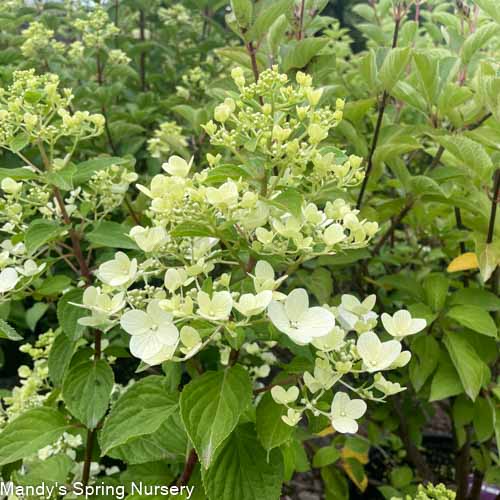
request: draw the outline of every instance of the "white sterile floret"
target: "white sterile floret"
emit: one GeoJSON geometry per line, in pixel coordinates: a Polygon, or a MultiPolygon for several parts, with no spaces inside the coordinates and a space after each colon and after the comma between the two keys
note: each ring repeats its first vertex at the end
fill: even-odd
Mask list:
{"type": "Polygon", "coordinates": [[[314,372],[314,376],[307,372],[304,373],[304,381],[309,390],[314,393],[321,389],[328,390],[340,379],[341,375],[333,370],[328,360],[320,358],[316,358],[314,372]]]}
{"type": "Polygon", "coordinates": [[[315,307],[309,308],[309,298],[305,289],[300,288],[292,291],[286,299],[285,304],[273,300],[269,305],[268,310],[269,317],[274,326],[280,331],[288,336],[296,343],[300,345],[305,345],[311,342],[315,337],[322,337],[326,335],[331,331],[335,324],[335,319],[332,313],[323,307],[315,307]]]}
{"type": "Polygon", "coordinates": [[[233,305],[243,315],[248,317],[260,314],[265,310],[271,301],[273,297],[273,293],[269,290],[265,290],[255,295],[249,293],[241,295],[238,302],[233,305]]]}
{"type": "Polygon", "coordinates": [[[227,208],[231,208],[237,205],[239,196],[237,184],[234,181],[230,180],[222,184],[219,188],[209,187],[207,188],[205,193],[207,202],[211,205],[221,209],[227,208]]]}
{"type": "Polygon", "coordinates": [[[384,377],[381,373],[377,373],[374,377],[374,387],[385,395],[388,396],[396,394],[405,390],[399,383],[394,383],[387,380],[384,377]]]}
{"type": "Polygon", "coordinates": [[[135,258],[131,260],[124,252],[115,252],[115,258],[100,265],[97,274],[98,278],[104,283],[114,287],[118,287],[128,285],[133,282],[137,274],[137,261],[135,258]]]}
{"type": "Polygon", "coordinates": [[[198,331],[194,328],[186,325],[181,328],[180,335],[180,339],[182,344],[181,351],[186,357],[190,357],[197,353],[202,346],[202,341],[198,331]]]}
{"type": "Polygon", "coordinates": [[[338,312],[337,318],[341,326],[348,331],[355,330],[356,323],[361,320],[361,321],[365,322],[377,319],[378,315],[372,311],[376,301],[376,296],[373,294],[367,297],[361,303],[354,295],[344,294],[341,298],[341,305],[337,308],[338,312]]]}
{"type": "Polygon", "coordinates": [[[4,293],[14,289],[19,280],[18,272],[13,268],[6,268],[0,272],[0,293],[4,293]]]}
{"type": "Polygon", "coordinates": [[[277,385],[271,389],[271,395],[274,400],[277,404],[287,405],[294,402],[298,398],[299,394],[299,390],[297,386],[292,386],[287,389],[281,386],[277,385]]]}
{"type": "Polygon", "coordinates": [[[356,347],[359,355],[363,362],[363,368],[369,372],[374,372],[388,369],[397,359],[401,352],[401,346],[400,342],[393,340],[381,342],[378,336],[373,332],[364,332],[358,339],[356,347]]]}
{"type": "Polygon", "coordinates": [[[365,414],[367,407],[366,403],[360,399],[353,399],[351,400],[347,394],[343,392],[337,392],[333,399],[331,407],[331,420],[333,428],[340,433],[356,433],[358,430],[358,423],[355,421],[360,418],[365,414]]]}
{"type": "MultiPolygon", "coordinates": [[[[253,279],[254,287],[257,293],[265,290],[269,290],[273,291],[277,289],[279,285],[289,276],[285,275],[276,280],[275,277],[275,273],[273,267],[266,261],[261,260],[256,263],[253,279]]],[[[272,295],[276,300],[278,297],[282,298],[286,298],[283,294],[276,292],[272,295]]]]}
{"type": "Polygon", "coordinates": [[[207,256],[212,248],[219,242],[219,239],[211,237],[199,237],[193,239],[192,247],[188,250],[188,256],[194,261],[207,256]]]}
{"type": "Polygon", "coordinates": [[[133,239],[140,249],[147,253],[160,250],[168,240],[168,236],[166,230],[161,227],[151,227],[147,228],[140,226],[135,226],[130,230],[129,235],[133,239]]]}
{"type": "Polygon", "coordinates": [[[344,232],[344,228],[341,224],[333,223],[325,229],[323,235],[323,239],[325,243],[329,246],[335,245],[339,243],[347,238],[346,234],[344,232]]]}
{"type": "Polygon", "coordinates": [[[325,336],[316,338],[312,340],[312,344],[318,349],[324,352],[328,352],[337,350],[344,344],[344,340],[346,333],[344,330],[336,326],[325,336]]]}
{"type": "Polygon", "coordinates": [[[287,412],[287,415],[283,415],[281,418],[286,424],[290,426],[294,426],[300,421],[302,416],[301,412],[295,410],[291,408],[289,408],[287,412]]]}
{"type": "Polygon", "coordinates": [[[392,317],[386,313],[381,314],[381,320],[384,327],[387,332],[394,337],[400,338],[415,334],[423,330],[427,325],[426,320],[417,318],[413,319],[410,313],[406,310],[397,311],[392,317]]]}
{"type": "Polygon", "coordinates": [[[198,291],[197,298],[199,308],[197,312],[201,316],[210,320],[222,321],[228,319],[233,306],[233,300],[230,292],[226,291],[214,292],[211,299],[209,294],[203,291],[198,291]]]}
{"type": "Polygon", "coordinates": [[[192,165],[194,157],[192,157],[189,163],[181,157],[176,155],[174,155],[169,158],[168,162],[162,164],[162,169],[168,173],[172,176],[177,177],[187,177],[192,165]]]}
{"type": "Polygon", "coordinates": [[[91,286],[84,291],[82,302],[84,306],[92,311],[92,316],[84,317],[79,319],[78,323],[82,325],[95,327],[108,325],[109,321],[109,317],[114,315],[122,309],[125,305],[124,292],[121,292],[111,297],[107,294],[102,292],[100,288],[91,286]]]}
{"type": "Polygon", "coordinates": [[[27,277],[31,277],[36,275],[40,273],[45,269],[46,265],[45,263],[38,265],[33,259],[29,259],[24,262],[22,266],[17,267],[16,270],[22,275],[27,277]]]}
{"type": "Polygon", "coordinates": [[[411,352],[409,351],[404,351],[399,354],[399,355],[394,362],[390,365],[389,369],[394,369],[401,368],[407,365],[411,359],[411,352]]]}
{"type": "Polygon", "coordinates": [[[192,282],[194,278],[189,278],[189,277],[185,269],[181,268],[171,268],[166,271],[164,279],[165,286],[169,292],[173,293],[179,288],[188,284],[192,282]]]}
{"type": "Polygon", "coordinates": [[[120,324],[123,329],[131,335],[130,346],[131,353],[136,357],[142,360],[149,365],[154,365],[159,364],[171,358],[175,351],[179,341],[179,332],[177,328],[173,323],[173,316],[160,308],[158,300],[153,300],[148,304],[146,312],[141,310],[136,309],[128,311],[121,317],[120,324]]]}

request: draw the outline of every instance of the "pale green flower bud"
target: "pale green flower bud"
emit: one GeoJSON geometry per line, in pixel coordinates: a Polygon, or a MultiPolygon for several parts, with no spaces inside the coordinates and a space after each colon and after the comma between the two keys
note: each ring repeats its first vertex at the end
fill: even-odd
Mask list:
{"type": "Polygon", "coordinates": [[[322,141],[328,137],[328,130],[318,124],[311,124],[307,130],[309,137],[309,142],[312,144],[318,144],[322,141]]]}
{"type": "Polygon", "coordinates": [[[308,101],[311,106],[316,106],[319,102],[321,98],[323,91],[323,89],[316,89],[308,88],[305,93],[308,101]]]}
{"type": "Polygon", "coordinates": [[[310,87],[312,84],[312,77],[300,71],[296,73],[296,80],[299,85],[303,87],[310,87]]]}
{"type": "Polygon", "coordinates": [[[7,177],[3,179],[1,183],[1,187],[3,191],[9,194],[17,194],[22,188],[22,183],[14,181],[11,177],[7,177]]]}

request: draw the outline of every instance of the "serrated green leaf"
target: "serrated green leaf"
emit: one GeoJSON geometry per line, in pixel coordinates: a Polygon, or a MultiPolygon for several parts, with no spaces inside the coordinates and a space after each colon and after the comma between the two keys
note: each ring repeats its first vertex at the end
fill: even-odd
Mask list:
{"type": "Polygon", "coordinates": [[[95,226],[92,231],[86,234],[86,239],[94,245],[105,247],[125,249],[137,250],[138,248],[134,241],[128,235],[129,229],[126,227],[118,223],[109,221],[102,221],[95,226]]]}
{"type": "Polygon", "coordinates": [[[102,359],[95,362],[91,360],[79,363],[69,369],[64,380],[62,391],[62,395],[68,409],[73,415],[89,429],[94,429],[98,424],[104,415],[108,407],[110,395],[114,384],[114,376],[113,371],[105,360],[102,359]]]}
{"type": "Polygon", "coordinates": [[[251,403],[252,395],[252,387],[248,372],[240,366],[236,365],[223,371],[207,372],[190,382],[182,391],[180,400],[181,416],[188,434],[198,454],[199,459],[205,468],[209,468],[217,449],[233,430],[236,426],[241,415],[251,403]]]}
{"type": "Polygon", "coordinates": [[[65,372],[69,365],[76,347],[76,342],[72,340],[66,335],[64,333],[60,333],[56,336],[49,353],[48,363],[49,375],[54,385],[58,386],[62,384],[65,372]]]}
{"type": "Polygon", "coordinates": [[[455,332],[448,331],[444,336],[444,343],[447,349],[451,359],[455,367],[465,391],[469,398],[474,401],[477,397],[485,380],[485,372],[489,369],[479,357],[471,344],[466,340],[465,336],[455,332]]]}
{"type": "Polygon", "coordinates": [[[488,312],[480,307],[472,305],[462,305],[451,308],[447,313],[447,317],[456,321],[460,324],[472,330],[485,335],[496,338],[498,333],[497,327],[493,319],[488,312]]]}
{"type": "Polygon", "coordinates": [[[78,186],[88,181],[97,172],[109,168],[113,165],[121,165],[128,162],[130,160],[118,157],[100,157],[83,162],[78,164],[75,174],[73,176],[73,182],[74,186],[78,186]]]}
{"type": "Polygon", "coordinates": [[[74,305],[72,304],[81,304],[83,300],[83,289],[73,289],[66,293],[59,301],[57,307],[57,316],[59,324],[70,340],[77,340],[82,336],[85,330],[84,326],[79,324],[78,320],[83,317],[88,315],[88,310],[74,305]]]}
{"type": "Polygon", "coordinates": [[[44,219],[35,219],[30,224],[25,234],[25,243],[28,254],[32,254],[43,245],[55,239],[65,231],[65,228],[55,222],[44,219]]]}
{"type": "Polygon", "coordinates": [[[411,50],[407,47],[405,48],[394,48],[390,50],[386,56],[382,65],[379,71],[379,77],[386,91],[390,92],[396,83],[397,83],[408,64],[410,60],[411,50]]]}
{"type": "Polygon", "coordinates": [[[53,408],[45,407],[41,407],[26,411],[20,415],[6,426],[0,434],[0,465],[4,465],[24,458],[33,454],[42,448],[54,443],[69,427],[64,417],[60,412],[53,408]]]}
{"type": "Polygon", "coordinates": [[[287,72],[291,69],[296,68],[300,69],[305,67],[320,51],[324,47],[325,47],[329,40],[326,38],[308,38],[298,41],[292,41],[284,47],[284,53],[282,65],[282,71],[287,72]]]}
{"type": "Polygon", "coordinates": [[[282,405],[275,403],[269,392],[264,396],[257,407],[256,416],[256,429],[259,440],[265,449],[268,451],[288,441],[294,432],[294,427],[290,426],[283,422],[281,417],[286,414],[286,408],[282,405]]]}
{"type": "Polygon", "coordinates": [[[158,376],[150,376],[139,381],[129,388],[116,402],[104,422],[100,436],[101,454],[105,455],[114,448],[129,443],[132,439],[152,434],[177,410],[178,406],[177,394],[167,391],[165,378],[158,376]]]}
{"type": "Polygon", "coordinates": [[[282,15],[292,11],[294,3],[294,0],[278,0],[276,1],[270,2],[259,11],[253,24],[246,36],[247,40],[259,41],[266,34],[273,23],[282,15]]]}
{"type": "Polygon", "coordinates": [[[271,451],[268,461],[267,454],[255,437],[255,430],[251,424],[247,424],[237,427],[220,448],[216,455],[210,468],[202,471],[203,484],[210,500],[278,500],[280,496],[283,470],[283,461],[278,450],[271,451]]]}
{"type": "Polygon", "coordinates": [[[4,320],[0,318],[0,338],[3,338],[16,341],[21,340],[24,338],[20,335],[18,333],[13,327],[4,320]]]}

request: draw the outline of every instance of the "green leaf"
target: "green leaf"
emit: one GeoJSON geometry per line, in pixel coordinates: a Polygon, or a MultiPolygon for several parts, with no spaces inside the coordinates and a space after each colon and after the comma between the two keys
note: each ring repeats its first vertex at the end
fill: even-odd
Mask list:
{"type": "Polygon", "coordinates": [[[403,488],[407,486],[412,482],[413,478],[413,473],[410,467],[406,466],[402,466],[396,467],[390,472],[390,477],[391,483],[395,488],[399,489],[403,488]]]}
{"type": "Polygon", "coordinates": [[[429,104],[433,104],[435,102],[439,86],[438,65],[438,59],[428,54],[420,52],[415,52],[413,56],[416,68],[416,73],[418,77],[423,94],[426,100],[429,104]]]}
{"type": "Polygon", "coordinates": [[[143,464],[129,466],[120,476],[120,481],[130,488],[132,487],[132,483],[136,484],[140,483],[153,486],[158,485],[163,485],[172,482],[175,478],[168,464],[156,461],[143,464]]]}
{"type": "Polygon", "coordinates": [[[73,183],[75,187],[88,181],[98,171],[107,169],[113,165],[120,165],[128,162],[129,160],[117,157],[102,157],[85,161],[77,165],[77,170],[73,177],[73,183]]]}
{"type": "Polygon", "coordinates": [[[76,288],[66,293],[59,301],[57,307],[57,316],[59,324],[69,339],[76,340],[82,337],[85,330],[85,326],[79,324],[77,320],[88,315],[88,311],[84,308],[73,305],[74,304],[81,304],[83,301],[83,290],[76,288]]]}
{"type": "Polygon", "coordinates": [[[471,288],[469,287],[458,290],[451,295],[449,303],[451,305],[473,305],[481,308],[487,311],[500,311],[500,298],[491,292],[478,288],[471,288]]]}
{"type": "Polygon", "coordinates": [[[253,176],[244,168],[240,166],[232,165],[222,165],[208,170],[208,174],[206,180],[206,184],[213,184],[217,185],[225,182],[229,179],[237,180],[242,179],[248,179],[253,176]]]}
{"type": "Polygon", "coordinates": [[[237,365],[222,371],[210,371],[191,381],[182,391],[180,401],[181,415],[188,434],[204,467],[208,468],[214,457],[215,452],[236,426],[241,415],[251,403],[252,397],[252,386],[247,370],[237,365]]]}
{"type": "Polygon", "coordinates": [[[79,363],[69,369],[64,380],[62,391],[62,395],[67,407],[71,414],[81,422],[89,429],[94,429],[98,424],[106,412],[114,382],[114,376],[113,371],[105,360],[102,359],[95,362],[90,360],[79,363]]]}
{"type": "Polygon", "coordinates": [[[254,41],[260,41],[262,37],[266,34],[275,21],[282,15],[291,12],[293,8],[294,2],[293,0],[275,0],[262,7],[258,13],[252,27],[247,34],[246,39],[254,41]]]}
{"type": "Polygon", "coordinates": [[[289,188],[284,191],[274,198],[271,202],[274,205],[280,207],[283,211],[291,213],[295,217],[300,219],[302,216],[302,206],[304,202],[302,194],[298,191],[292,188],[289,188]]]}
{"type": "Polygon", "coordinates": [[[339,450],[333,445],[330,445],[319,449],[315,454],[313,460],[313,467],[318,468],[324,467],[333,464],[340,458],[341,454],[339,450]]]}
{"type": "Polygon", "coordinates": [[[177,225],[170,233],[172,237],[201,237],[214,236],[213,230],[209,227],[200,223],[190,222],[187,222],[177,225]]]}
{"type": "Polygon", "coordinates": [[[475,2],[483,11],[489,15],[498,23],[500,23],[500,12],[498,8],[498,4],[496,0],[475,0],[475,2]]]}
{"type": "Polygon", "coordinates": [[[479,393],[482,386],[485,380],[485,371],[488,371],[487,365],[480,359],[473,347],[467,340],[464,335],[454,332],[447,331],[444,336],[443,340],[452,361],[456,369],[466,393],[473,402],[479,393]]]}
{"type": "Polygon", "coordinates": [[[0,180],[9,177],[16,181],[21,180],[29,180],[38,178],[40,174],[36,173],[29,167],[20,167],[18,168],[0,168],[0,180]]]}
{"type": "Polygon", "coordinates": [[[213,465],[207,470],[202,470],[202,477],[204,486],[210,500],[278,500],[280,496],[283,470],[283,461],[279,450],[274,450],[270,453],[268,461],[267,454],[255,437],[255,430],[251,424],[245,424],[237,428],[224,443],[214,458],[213,465]]]}
{"type": "Polygon", "coordinates": [[[76,342],[72,340],[66,335],[63,333],[59,333],[56,337],[49,352],[48,363],[49,375],[54,385],[58,386],[62,384],[65,372],[69,365],[76,347],[76,342]]]}
{"type": "Polygon", "coordinates": [[[416,392],[420,391],[426,382],[438,366],[440,354],[439,345],[437,341],[430,335],[418,335],[411,344],[412,358],[409,367],[409,371],[410,379],[414,387],[416,392]]]}
{"type": "Polygon", "coordinates": [[[16,341],[21,340],[24,338],[20,335],[18,333],[13,327],[4,320],[0,318],[0,338],[2,338],[16,341]]]}
{"type": "Polygon", "coordinates": [[[71,283],[71,279],[67,276],[61,274],[61,275],[50,276],[45,279],[36,290],[36,293],[45,296],[49,296],[56,295],[60,293],[66,289],[71,283]]]}
{"type": "Polygon", "coordinates": [[[69,427],[63,415],[54,408],[44,407],[27,410],[6,426],[0,434],[0,465],[8,464],[32,455],[40,449],[54,443],[69,427]]]}
{"type": "Polygon", "coordinates": [[[472,305],[462,305],[451,308],[447,313],[447,317],[453,319],[463,326],[481,334],[496,338],[498,333],[496,325],[489,313],[480,307],[472,305]]]}
{"type": "Polygon", "coordinates": [[[496,35],[500,32],[500,26],[494,23],[489,23],[480,27],[466,39],[462,47],[462,57],[464,64],[468,64],[472,59],[476,52],[482,48],[496,35]]]}
{"type": "Polygon", "coordinates": [[[305,67],[312,59],[315,55],[316,56],[324,46],[330,41],[326,38],[313,37],[298,41],[293,41],[285,46],[285,53],[283,57],[282,68],[283,72],[288,72],[291,68],[296,68],[300,69],[305,67]]]}
{"type": "Polygon", "coordinates": [[[383,84],[385,90],[390,92],[395,84],[399,81],[410,60],[411,51],[409,47],[405,48],[394,48],[389,51],[384,60],[379,72],[379,77],[383,84]]]}
{"type": "Polygon", "coordinates": [[[43,245],[55,239],[65,231],[65,228],[55,222],[43,219],[35,219],[30,224],[25,234],[25,243],[28,254],[32,254],[43,245]]]}
{"type": "Polygon", "coordinates": [[[275,403],[270,393],[266,393],[257,407],[256,416],[256,429],[259,440],[266,450],[268,451],[288,441],[294,432],[295,428],[284,423],[281,417],[286,414],[286,408],[282,405],[275,403]]]}
{"type": "Polygon", "coordinates": [[[247,28],[251,24],[253,15],[253,7],[252,0],[230,0],[230,4],[233,12],[240,27],[247,28]]]}
{"type": "Polygon", "coordinates": [[[438,367],[434,375],[432,380],[429,401],[431,402],[440,400],[463,393],[464,390],[458,374],[450,357],[446,351],[441,350],[438,367]]]}
{"type": "Polygon", "coordinates": [[[105,247],[125,249],[137,250],[138,248],[134,241],[128,235],[129,229],[118,223],[109,221],[102,221],[95,226],[91,232],[86,234],[86,239],[95,245],[105,247]]]}
{"type": "Polygon", "coordinates": [[[12,139],[10,140],[8,144],[10,149],[15,153],[19,152],[23,149],[29,144],[30,138],[28,134],[23,132],[17,135],[12,139]]]}
{"type": "Polygon", "coordinates": [[[165,378],[158,376],[150,376],[139,381],[125,391],[114,405],[104,422],[100,437],[101,452],[103,456],[115,447],[129,443],[132,439],[154,433],[176,410],[178,406],[177,394],[167,391],[165,378]]]}
{"type": "Polygon", "coordinates": [[[489,181],[491,177],[493,166],[492,160],[486,151],[483,145],[467,137],[461,136],[436,136],[435,140],[454,156],[458,162],[467,172],[485,180],[489,181]]]}
{"type": "Polygon", "coordinates": [[[273,22],[268,31],[267,40],[271,54],[275,56],[278,54],[278,51],[286,32],[289,25],[286,15],[282,14],[273,22]]]}
{"type": "Polygon", "coordinates": [[[159,428],[150,434],[144,435],[130,439],[127,443],[116,447],[109,451],[108,456],[118,459],[130,464],[139,464],[159,460],[163,460],[172,463],[183,463],[188,445],[188,441],[186,432],[178,411],[174,412],[176,413],[171,414],[159,428]]]}
{"type": "Polygon", "coordinates": [[[480,442],[485,442],[493,435],[494,431],[495,420],[494,409],[488,400],[483,397],[479,397],[474,404],[473,424],[477,440],[480,442]]]}
{"type": "Polygon", "coordinates": [[[321,476],[325,486],[326,500],[349,500],[349,487],[345,475],[337,468],[333,466],[330,466],[321,468],[321,476]]]}
{"type": "Polygon", "coordinates": [[[38,486],[41,484],[51,485],[64,484],[66,481],[70,472],[74,465],[74,461],[67,455],[63,454],[59,454],[50,457],[45,460],[38,460],[31,463],[26,473],[20,473],[20,471],[15,471],[12,476],[12,480],[16,485],[29,486],[38,486]]]}
{"type": "Polygon", "coordinates": [[[73,177],[76,172],[76,165],[70,164],[60,170],[54,170],[47,173],[46,176],[48,183],[66,191],[73,189],[73,177]]]}
{"type": "Polygon", "coordinates": [[[436,312],[440,311],[445,305],[449,287],[449,280],[442,273],[433,273],[426,277],[423,283],[423,286],[426,297],[426,303],[436,312]]]}
{"type": "Polygon", "coordinates": [[[33,306],[26,311],[25,319],[27,324],[31,331],[35,331],[36,326],[39,320],[42,318],[50,305],[42,302],[36,302],[33,306]]]}
{"type": "Polygon", "coordinates": [[[417,195],[422,196],[437,196],[447,198],[446,194],[441,187],[435,180],[430,177],[422,175],[419,175],[411,177],[410,182],[410,187],[412,192],[417,195]]]}

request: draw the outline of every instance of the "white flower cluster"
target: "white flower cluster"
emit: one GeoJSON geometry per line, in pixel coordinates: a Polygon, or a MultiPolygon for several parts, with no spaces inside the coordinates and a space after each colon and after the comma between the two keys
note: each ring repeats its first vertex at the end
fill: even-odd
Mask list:
{"type": "Polygon", "coordinates": [[[29,287],[35,277],[37,277],[46,267],[46,263],[37,264],[37,262],[26,255],[26,246],[21,242],[14,244],[11,239],[6,239],[0,242],[0,303],[11,299],[7,294],[12,291],[19,292],[29,287]]]}
{"type": "Polygon", "coordinates": [[[28,343],[21,346],[20,351],[30,356],[33,361],[33,368],[23,365],[18,368],[18,373],[20,380],[20,385],[13,388],[10,396],[4,396],[2,399],[2,406],[0,416],[0,427],[13,420],[22,413],[31,408],[43,405],[50,394],[50,385],[48,379],[48,356],[55,336],[53,331],[49,331],[39,336],[34,345],[28,343]]]}
{"type": "Polygon", "coordinates": [[[106,11],[102,8],[93,8],[86,19],[79,18],[74,21],[74,27],[80,32],[82,40],[84,46],[91,49],[101,49],[106,47],[107,40],[117,35],[120,31],[110,20],[106,11]]]}
{"type": "Polygon", "coordinates": [[[0,146],[17,152],[30,143],[45,142],[53,146],[61,137],[71,137],[78,141],[93,137],[102,133],[104,126],[104,117],[100,114],[94,114],[78,111],[71,113],[67,110],[74,96],[69,89],[59,89],[59,76],[50,73],[39,76],[35,74],[34,69],[24,71],[16,71],[13,76],[13,83],[6,89],[0,89],[0,146]]]}
{"type": "Polygon", "coordinates": [[[43,60],[47,61],[48,58],[52,57],[58,53],[62,53],[64,49],[64,44],[61,42],[54,39],[54,31],[48,28],[42,23],[38,21],[34,21],[25,29],[21,32],[24,38],[24,42],[21,46],[21,51],[24,57],[34,59],[43,60]]]}
{"type": "Polygon", "coordinates": [[[281,418],[289,425],[296,425],[308,410],[315,416],[323,415],[329,418],[334,429],[341,433],[355,433],[358,429],[357,420],[363,416],[367,407],[363,399],[378,401],[405,389],[398,383],[390,382],[380,372],[403,367],[410,361],[411,351],[403,351],[401,342],[403,338],[417,333],[426,327],[426,320],[413,318],[407,310],[398,311],[392,316],[385,313],[381,317],[383,326],[390,339],[383,342],[375,332],[378,316],[373,310],[375,303],[375,295],[369,296],[362,302],[352,295],[343,295],[339,306],[330,308],[309,308],[307,294],[295,289],[288,297],[285,302],[269,309],[270,319],[276,327],[297,342],[297,335],[301,340],[308,336],[313,346],[317,349],[313,373],[304,372],[302,389],[294,385],[286,389],[278,385],[272,388],[273,400],[287,407],[287,414],[281,418]],[[347,392],[337,391],[334,395],[329,412],[319,408],[318,401],[337,384],[358,395],[358,399],[351,399],[347,392]],[[356,380],[363,374],[362,384],[355,388],[343,378],[354,375],[356,380]]]}

